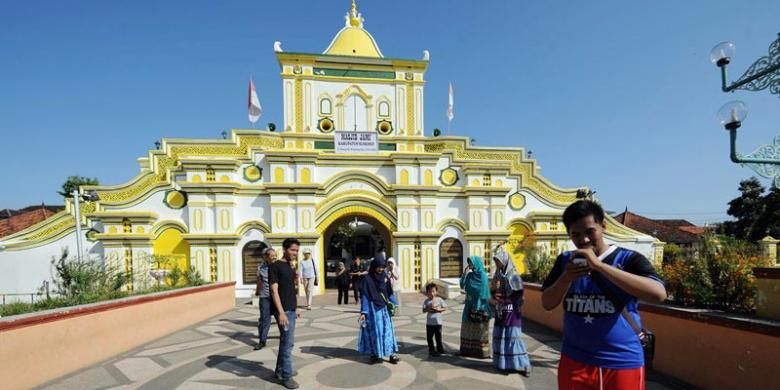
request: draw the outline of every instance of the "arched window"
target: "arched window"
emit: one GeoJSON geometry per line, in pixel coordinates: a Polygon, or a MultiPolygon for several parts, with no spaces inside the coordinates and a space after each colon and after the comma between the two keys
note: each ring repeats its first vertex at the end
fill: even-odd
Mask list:
{"type": "Polygon", "coordinates": [[[330,99],[328,98],[322,98],[320,101],[320,114],[325,116],[332,115],[332,103],[330,99]]]}
{"type": "Polygon", "coordinates": [[[461,242],[455,238],[446,238],[441,242],[439,250],[439,271],[440,278],[458,278],[461,276],[463,265],[463,247],[461,242]]]}
{"type": "Polygon", "coordinates": [[[400,185],[409,185],[409,174],[407,170],[406,169],[402,169],[400,172],[400,185]]]}
{"type": "Polygon", "coordinates": [[[300,185],[301,184],[310,184],[311,182],[311,170],[308,168],[302,168],[301,173],[300,185]]]}
{"type": "Polygon", "coordinates": [[[377,112],[377,116],[379,117],[386,118],[390,116],[390,106],[388,102],[386,101],[381,101],[378,105],[377,112]]]}
{"type": "Polygon", "coordinates": [[[251,241],[243,247],[242,252],[243,283],[249,285],[257,284],[257,267],[259,263],[263,261],[262,256],[262,251],[267,247],[266,244],[260,241],[251,241]]]}

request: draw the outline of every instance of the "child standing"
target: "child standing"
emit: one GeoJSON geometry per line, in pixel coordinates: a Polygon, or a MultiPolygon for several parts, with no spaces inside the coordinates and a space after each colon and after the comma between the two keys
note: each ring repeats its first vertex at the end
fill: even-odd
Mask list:
{"type": "Polygon", "coordinates": [[[343,259],[338,265],[338,269],[336,277],[336,284],[338,291],[338,304],[341,305],[342,303],[342,296],[343,298],[343,304],[348,304],[348,299],[350,283],[350,276],[346,269],[343,259]]]}
{"type": "Polygon", "coordinates": [[[430,283],[426,287],[426,291],[428,298],[423,302],[422,311],[427,313],[426,328],[427,338],[427,342],[430,356],[437,357],[444,353],[441,337],[442,323],[442,314],[446,309],[446,303],[438,295],[436,284],[430,283]],[[436,343],[436,348],[434,348],[434,336],[436,343]]]}

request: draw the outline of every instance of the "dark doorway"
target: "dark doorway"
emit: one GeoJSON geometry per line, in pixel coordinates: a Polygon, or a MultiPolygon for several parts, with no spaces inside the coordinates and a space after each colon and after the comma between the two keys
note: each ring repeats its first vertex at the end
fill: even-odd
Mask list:
{"type": "Polygon", "coordinates": [[[463,267],[463,247],[460,241],[455,238],[445,238],[440,245],[439,252],[440,278],[458,278],[461,276],[463,267]]]}
{"type": "Polygon", "coordinates": [[[361,216],[351,215],[340,219],[332,223],[325,232],[325,257],[326,275],[325,284],[326,288],[335,288],[335,278],[338,268],[338,262],[345,260],[345,266],[348,270],[353,259],[358,256],[364,260],[372,258],[381,251],[385,252],[386,257],[392,256],[390,232],[380,223],[373,218],[361,216]]]}
{"type": "Polygon", "coordinates": [[[260,262],[263,261],[262,256],[262,251],[267,247],[266,244],[260,241],[250,241],[242,248],[243,280],[243,284],[256,284],[257,280],[257,267],[260,262]]]}

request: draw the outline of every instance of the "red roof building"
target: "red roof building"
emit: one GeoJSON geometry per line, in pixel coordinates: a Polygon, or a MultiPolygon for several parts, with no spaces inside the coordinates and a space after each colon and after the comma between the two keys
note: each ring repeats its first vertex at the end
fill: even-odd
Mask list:
{"type": "Polygon", "coordinates": [[[31,206],[17,210],[5,209],[0,211],[0,237],[4,237],[15,233],[25,229],[50,217],[64,209],[64,206],[47,206],[42,204],[38,206],[31,206]]]}
{"type": "Polygon", "coordinates": [[[700,236],[705,233],[705,228],[693,224],[685,220],[680,219],[656,220],[632,213],[627,210],[619,214],[614,217],[617,221],[630,228],[652,236],[666,243],[671,243],[683,246],[690,246],[699,241],[700,236]]]}

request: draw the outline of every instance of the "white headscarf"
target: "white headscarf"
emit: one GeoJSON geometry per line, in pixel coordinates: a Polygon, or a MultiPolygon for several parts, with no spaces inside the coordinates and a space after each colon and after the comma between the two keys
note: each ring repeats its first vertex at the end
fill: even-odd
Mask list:
{"type": "Polygon", "coordinates": [[[494,259],[498,261],[501,265],[500,269],[496,270],[493,280],[502,279],[502,285],[507,285],[514,291],[522,290],[523,288],[522,278],[517,271],[513,261],[509,255],[501,245],[495,250],[494,259]]]}

